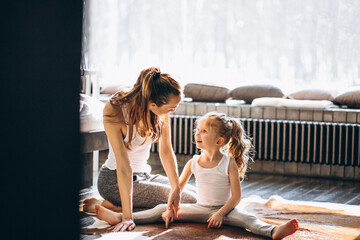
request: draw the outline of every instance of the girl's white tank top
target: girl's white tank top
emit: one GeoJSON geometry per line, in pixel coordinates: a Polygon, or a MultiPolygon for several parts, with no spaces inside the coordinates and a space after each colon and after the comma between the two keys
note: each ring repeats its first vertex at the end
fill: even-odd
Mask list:
{"type": "Polygon", "coordinates": [[[223,205],[229,200],[231,196],[231,192],[230,183],[228,175],[228,171],[230,159],[230,156],[224,155],[217,166],[212,168],[204,168],[199,165],[198,162],[200,155],[194,155],[192,159],[191,170],[195,177],[196,188],[197,196],[197,203],[202,205],[211,206],[218,206],[223,205]]]}
{"type": "MultiPolygon", "coordinates": [[[[131,150],[127,150],[128,155],[130,163],[132,167],[134,173],[137,172],[142,172],[151,173],[151,166],[147,162],[150,155],[151,143],[152,145],[153,141],[150,136],[144,144],[145,138],[140,136],[137,131],[135,125],[133,125],[133,136],[131,144],[131,150]]],[[[109,151],[108,158],[105,163],[106,167],[112,170],[116,170],[116,160],[114,151],[109,141],[109,151]]],[[[127,114],[126,107],[122,107],[123,116],[125,117],[125,122],[128,123],[128,118],[127,114]]],[[[129,125],[127,125],[127,133],[124,139],[124,141],[126,144],[129,140],[129,125]]]]}

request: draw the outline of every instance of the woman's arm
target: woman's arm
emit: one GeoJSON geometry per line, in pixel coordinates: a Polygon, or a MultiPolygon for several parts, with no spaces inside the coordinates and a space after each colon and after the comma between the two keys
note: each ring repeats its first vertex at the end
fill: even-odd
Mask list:
{"type": "MultiPolygon", "coordinates": [[[[180,179],[180,187],[181,191],[182,191],[189,179],[192,173],[191,170],[191,164],[192,160],[189,160],[185,166],[181,174],[180,179]]],[[[165,223],[165,228],[168,228],[169,224],[169,223],[173,222],[174,218],[173,210],[172,212],[168,207],[164,213],[163,211],[162,218],[165,223]]]]}
{"type": "Polygon", "coordinates": [[[113,121],[112,117],[109,117],[116,111],[112,105],[108,102],[105,106],[103,113],[104,116],[103,119],[105,131],[115,155],[117,167],[116,169],[118,186],[122,205],[123,216],[122,221],[123,226],[119,230],[124,231],[127,229],[131,230],[136,226],[133,222],[132,211],[132,183],[133,185],[132,176],[132,170],[123,138],[123,126],[126,129],[125,123],[123,119],[122,113],[120,111],[120,121],[113,121]]]}
{"type": "Polygon", "coordinates": [[[208,227],[212,227],[219,228],[222,224],[225,215],[226,215],[238,205],[240,201],[241,197],[241,188],[238,169],[234,159],[232,158],[230,159],[229,168],[229,176],[231,191],[232,196],[231,197],[226,203],[223,207],[222,207],[206,221],[210,223],[209,224],[208,227]]]}
{"type": "Polygon", "coordinates": [[[174,208],[175,219],[177,216],[177,212],[179,208],[180,194],[180,190],[178,173],[176,160],[175,155],[172,148],[170,134],[170,128],[169,113],[165,117],[165,123],[162,129],[159,141],[159,153],[162,164],[170,182],[172,190],[169,197],[168,204],[169,209],[173,204],[174,208]]]}

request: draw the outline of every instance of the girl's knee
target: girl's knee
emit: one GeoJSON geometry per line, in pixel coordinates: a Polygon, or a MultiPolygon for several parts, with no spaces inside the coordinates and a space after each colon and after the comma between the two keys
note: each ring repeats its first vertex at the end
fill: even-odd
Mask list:
{"type": "Polygon", "coordinates": [[[196,203],[197,201],[196,194],[188,191],[182,193],[180,202],[183,203],[196,203]]]}
{"type": "Polygon", "coordinates": [[[167,204],[159,204],[153,208],[156,210],[159,211],[165,211],[167,207],[167,204]]]}

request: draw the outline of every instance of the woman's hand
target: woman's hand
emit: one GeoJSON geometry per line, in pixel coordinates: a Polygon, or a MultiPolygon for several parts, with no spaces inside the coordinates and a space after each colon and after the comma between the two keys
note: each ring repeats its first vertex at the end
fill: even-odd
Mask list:
{"type": "Polygon", "coordinates": [[[224,219],[224,215],[218,211],[219,212],[214,213],[207,221],[209,224],[208,223],[208,228],[220,228],[224,219]]]}
{"type": "Polygon", "coordinates": [[[168,201],[168,205],[167,208],[168,210],[172,210],[174,215],[174,219],[177,219],[178,216],[177,213],[178,212],[180,208],[179,204],[180,200],[180,187],[178,187],[176,188],[171,190],[168,201]]]}
{"type": "Polygon", "coordinates": [[[136,226],[133,220],[131,219],[127,220],[125,220],[109,228],[108,229],[108,230],[112,230],[112,232],[123,232],[127,230],[131,231],[131,230],[135,229],[135,225],[136,226]]]}
{"type": "Polygon", "coordinates": [[[161,214],[163,221],[164,219],[165,224],[165,228],[168,228],[169,223],[172,223],[174,220],[174,215],[172,210],[166,209],[166,211],[162,213],[162,216],[161,214]]]}

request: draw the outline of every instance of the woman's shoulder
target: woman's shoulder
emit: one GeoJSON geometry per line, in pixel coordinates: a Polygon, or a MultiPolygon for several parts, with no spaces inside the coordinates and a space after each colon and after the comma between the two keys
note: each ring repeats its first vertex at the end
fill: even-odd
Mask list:
{"type": "Polygon", "coordinates": [[[111,104],[108,100],[105,105],[103,111],[103,121],[106,122],[112,122],[121,123],[125,123],[125,119],[123,113],[121,105],[115,105],[111,104]]]}

